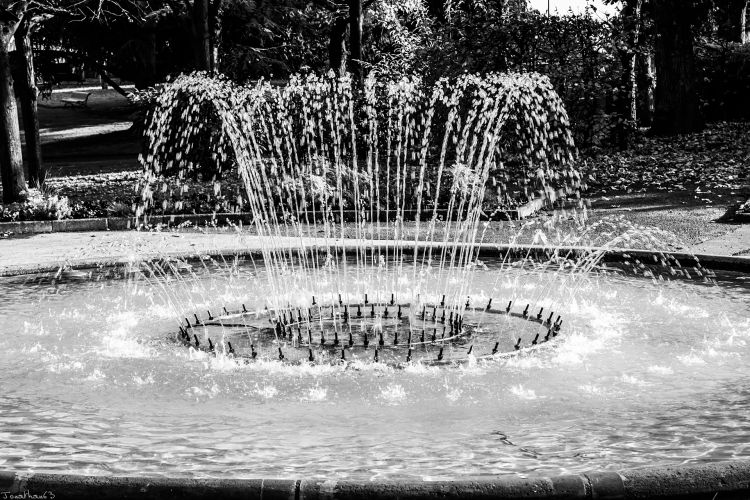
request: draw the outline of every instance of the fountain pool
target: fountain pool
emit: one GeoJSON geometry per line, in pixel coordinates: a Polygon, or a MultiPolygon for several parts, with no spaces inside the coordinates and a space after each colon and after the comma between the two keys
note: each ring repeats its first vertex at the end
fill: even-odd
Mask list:
{"type": "MultiPolygon", "coordinates": [[[[487,358],[495,339],[508,341],[530,333],[539,325],[479,312],[471,339],[447,345],[445,353],[459,351],[466,363],[435,366],[423,361],[395,364],[372,361],[373,348],[351,350],[345,364],[326,358],[326,349],[314,346],[316,361],[276,359],[274,339],[260,346],[258,358],[247,362],[226,356],[220,341],[214,354],[183,346],[174,336],[183,315],[245,304],[250,311],[266,305],[269,283],[262,261],[248,259],[203,259],[157,279],[146,268],[127,279],[72,275],[4,278],[0,287],[0,381],[0,442],[2,467],[19,471],[186,477],[259,478],[296,476],[359,479],[455,479],[511,473],[522,475],[750,458],[749,401],[750,279],[745,275],[719,271],[708,283],[700,279],[653,280],[614,268],[578,273],[559,267],[514,263],[485,257],[465,275],[463,290],[473,303],[523,304],[561,311],[565,324],[556,338],[535,348],[487,358]],[[465,356],[468,345],[474,345],[473,357],[465,356]]],[[[407,295],[414,285],[412,274],[351,266],[346,280],[357,294],[374,278],[394,283],[395,296],[407,295]]],[[[314,280],[319,294],[342,268],[320,268],[314,280]]],[[[299,283],[297,301],[310,301],[303,284],[299,283]]]]}

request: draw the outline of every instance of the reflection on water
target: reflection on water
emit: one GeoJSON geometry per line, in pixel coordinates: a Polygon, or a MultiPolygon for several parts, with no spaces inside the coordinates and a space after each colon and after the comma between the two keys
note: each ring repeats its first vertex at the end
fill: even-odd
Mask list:
{"type": "MultiPolygon", "coordinates": [[[[249,365],[185,348],[172,340],[184,304],[199,311],[228,304],[262,308],[265,282],[253,265],[201,274],[168,284],[168,295],[159,282],[144,279],[58,282],[17,278],[0,282],[0,468],[28,471],[221,477],[442,478],[510,473],[549,473],[750,457],[750,378],[745,374],[750,357],[750,286],[742,277],[723,273],[710,285],[698,281],[662,282],[611,274],[592,274],[564,280],[543,271],[498,268],[491,263],[472,272],[468,289],[473,300],[532,302],[564,311],[564,332],[549,349],[492,361],[481,360],[450,368],[414,364],[403,370],[372,363],[368,356],[347,364],[283,364],[265,353],[249,365]]],[[[397,281],[404,290],[411,286],[406,279],[397,281]]],[[[504,335],[515,336],[511,323],[504,335]]]]}

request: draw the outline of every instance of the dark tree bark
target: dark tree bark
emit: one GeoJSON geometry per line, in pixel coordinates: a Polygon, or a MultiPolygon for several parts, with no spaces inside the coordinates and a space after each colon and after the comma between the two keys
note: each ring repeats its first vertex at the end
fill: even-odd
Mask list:
{"type": "Polygon", "coordinates": [[[192,23],[194,46],[194,59],[195,69],[201,71],[211,71],[211,54],[209,20],[209,5],[208,0],[194,0],[192,16],[192,23]]]}
{"type": "Polygon", "coordinates": [[[16,30],[15,37],[16,49],[21,61],[20,76],[16,86],[21,89],[19,93],[26,141],[26,154],[29,185],[35,188],[41,187],[45,177],[45,173],[42,158],[37,102],[38,92],[36,85],[34,70],[33,53],[30,37],[30,32],[34,25],[26,18],[16,30]]]}
{"type": "Polygon", "coordinates": [[[362,0],[350,0],[349,7],[350,54],[350,71],[357,82],[361,81],[363,76],[362,63],[362,0]]]}
{"type": "Polygon", "coordinates": [[[0,9],[1,18],[0,23],[0,176],[2,178],[3,200],[6,204],[21,201],[26,197],[27,189],[23,167],[20,136],[17,109],[10,63],[9,48],[27,3],[17,4],[15,10],[0,9]]]}
{"type": "Polygon", "coordinates": [[[210,3],[209,10],[208,21],[210,54],[210,67],[212,71],[219,71],[219,50],[221,38],[221,17],[220,15],[222,0],[214,0],[210,3]]]}
{"type": "Polygon", "coordinates": [[[637,56],[637,72],[638,104],[637,115],[639,125],[647,127],[651,126],[653,117],[654,105],[655,78],[654,73],[653,55],[648,51],[642,51],[637,56]]]}
{"type": "Polygon", "coordinates": [[[622,5],[621,16],[623,31],[619,52],[622,68],[618,97],[618,112],[619,116],[617,128],[617,142],[621,151],[627,148],[630,133],[636,128],[637,118],[636,54],[638,47],[642,0],[625,0],[622,5]]]}
{"type": "Polygon", "coordinates": [[[338,17],[332,22],[329,40],[329,64],[331,69],[337,74],[343,74],[345,71],[344,57],[345,51],[345,37],[347,29],[349,25],[349,20],[344,17],[338,17]]]}
{"type": "Polygon", "coordinates": [[[719,4],[719,24],[717,34],[722,39],[730,42],[747,43],[746,22],[748,0],[720,0],[716,3],[719,4]]]}
{"type": "Polygon", "coordinates": [[[693,22],[692,1],[676,0],[653,0],[653,12],[656,34],[655,51],[656,80],[654,117],[651,132],[657,135],[673,135],[694,132],[701,128],[698,112],[698,103],[695,85],[695,69],[692,26],[693,22]]]}

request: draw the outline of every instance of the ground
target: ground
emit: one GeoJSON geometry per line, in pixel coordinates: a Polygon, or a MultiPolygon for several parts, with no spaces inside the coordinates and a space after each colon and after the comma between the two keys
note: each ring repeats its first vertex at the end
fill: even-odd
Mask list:
{"type": "MultiPolygon", "coordinates": [[[[590,226],[604,219],[617,219],[621,224],[653,227],[675,233],[678,247],[699,250],[711,249],[721,254],[750,255],[750,236],[745,225],[718,222],[729,206],[747,198],[748,170],[750,163],[750,123],[718,123],[710,126],[702,133],[671,139],[658,139],[639,136],[632,148],[625,152],[598,152],[594,154],[582,154],[581,169],[588,188],[584,199],[567,205],[564,210],[542,213],[532,221],[542,224],[553,219],[561,234],[574,234],[584,217],[590,226]]],[[[51,99],[40,102],[40,118],[44,160],[48,168],[47,189],[70,199],[74,217],[129,215],[136,194],[133,189],[140,168],[137,159],[141,144],[140,134],[131,128],[135,110],[128,100],[114,91],[92,86],[84,89],[56,90],[51,99]],[[85,109],[64,107],[61,99],[80,92],[93,92],[85,109]]],[[[494,222],[485,233],[485,241],[505,243],[518,234],[519,222],[494,222]]],[[[76,246],[79,237],[61,235],[50,241],[50,234],[25,239],[24,246],[38,239],[40,245],[76,246]]],[[[529,230],[521,237],[521,241],[532,242],[534,233],[529,230]]]]}

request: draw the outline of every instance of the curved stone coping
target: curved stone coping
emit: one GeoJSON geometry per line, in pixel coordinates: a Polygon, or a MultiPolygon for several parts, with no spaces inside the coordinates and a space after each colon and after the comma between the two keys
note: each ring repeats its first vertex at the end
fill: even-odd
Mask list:
{"type": "Polygon", "coordinates": [[[158,477],[88,476],[84,475],[0,472],[0,495],[18,499],[41,498],[60,500],[70,498],[127,498],[150,499],[176,498],[187,499],[200,498],[286,500],[405,499],[554,499],[558,500],[595,499],[619,500],[638,499],[688,500],[693,499],[750,499],[750,462],[735,461],[696,465],[651,467],[610,472],[592,472],[551,477],[522,478],[511,476],[428,482],[412,481],[364,481],[309,479],[201,479],[158,477]]]}
{"type": "MultiPolygon", "coordinates": [[[[665,252],[652,250],[597,247],[491,244],[472,245],[478,257],[499,257],[510,253],[515,256],[549,257],[553,254],[572,257],[599,252],[603,253],[602,262],[619,262],[636,258],[647,263],[656,263],[662,255],[669,255],[685,266],[694,266],[698,264],[708,269],[750,272],[750,257],[703,254],[693,254],[683,251],[675,251],[665,252]]],[[[416,244],[413,240],[398,241],[388,240],[326,240],[322,238],[305,238],[283,237],[275,240],[276,249],[297,251],[303,248],[307,250],[314,248],[334,248],[338,251],[349,252],[379,248],[397,249],[409,252],[414,250],[416,244]]],[[[132,256],[118,255],[106,258],[61,259],[55,262],[42,262],[29,265],[0,267],[0,276],[12,276],[26,274],[56,272],[62,267],[77,269],[85,269],[129,265],[136,262],[132,256]]],[[[256,237],[241,247],[217,248],[208,252],[180,251],[138,255],[139,260],[157,259],[166,257],[190,260],[207,255],[212,257],[258,255],[262,254],[271,239],[260,237],[256,237]]],[[[419,241],[416,246],[418,252],[427,248],[442,249],[444,243],[419,241]]],[[[465,244],[452,244],[449,248],[458,250],[469,245],[465,244]]]]}

